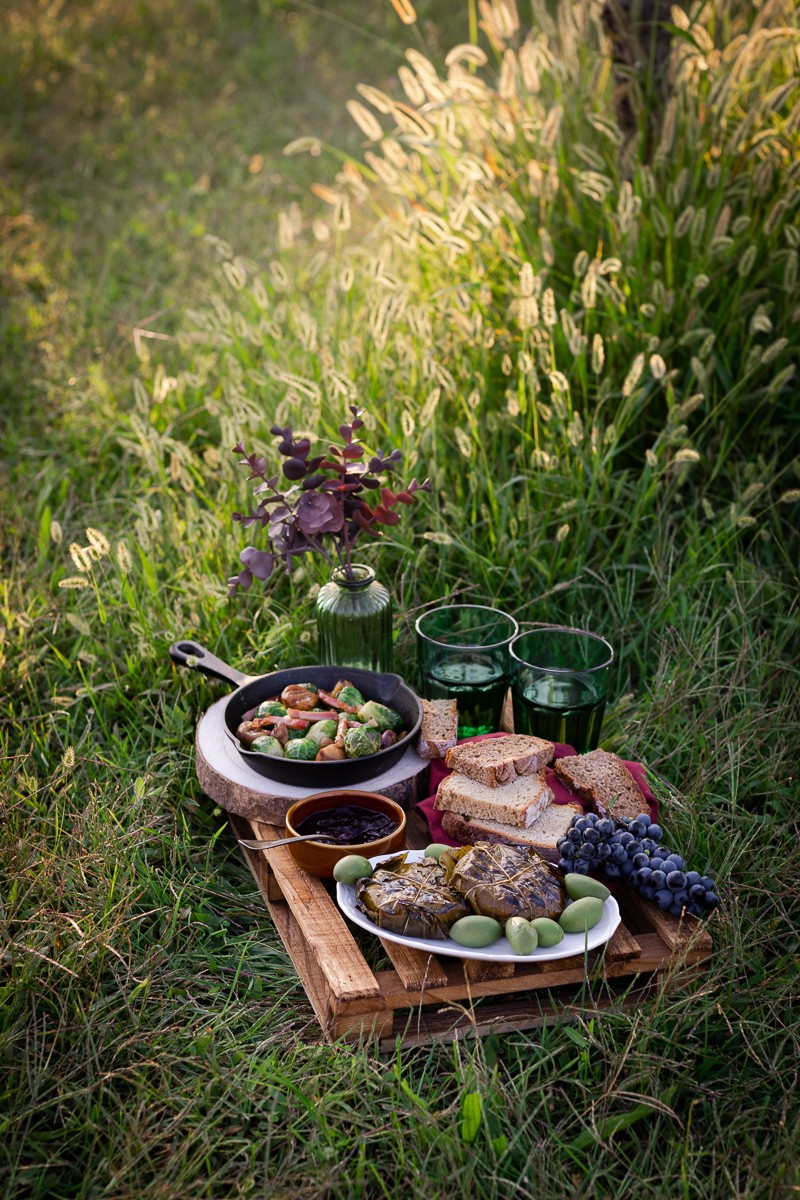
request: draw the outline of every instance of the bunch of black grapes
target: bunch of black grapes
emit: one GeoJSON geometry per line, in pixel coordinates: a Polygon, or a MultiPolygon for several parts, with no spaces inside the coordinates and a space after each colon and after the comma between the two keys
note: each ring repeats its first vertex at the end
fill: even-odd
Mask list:
{"type": "Polygon", "coordinates": [[[697,917],[714,908],[719,903],[713,878],[688,869],[683,857],[661,846],[663,830],[644,813],[632,819],[603,817],[590,813],[575,816],[566,835],[557,842],[560,869],[566,872],[595,873],[607,879],[621,878],[642,896],[655,902],[661,910],[678,917],[685,911],[697,917]]]}

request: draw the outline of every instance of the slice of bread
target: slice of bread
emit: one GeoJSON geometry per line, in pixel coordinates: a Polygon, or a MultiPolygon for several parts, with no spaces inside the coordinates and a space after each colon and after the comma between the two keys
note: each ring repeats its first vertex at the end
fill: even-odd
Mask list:
{"type": "Polygon", "coordinates": [[[438,786],[434,807],[440,811],[449,811],[477,818],[483,818],[522,828],[529,826],[535,821],[541,812],[553,799],[553,794],[545,779],[544,769],[536,775],[518,776],[511,782],[498,787],[489,787],[457,772],[448,775],[438,786]]]}
{"type": "Polygon", "coordinates": [[[442,827],[447,836],[463,845],[472,844],[477,840],[530,846],[540,855],[552,863],[557,863],[560,856],[556,846],[557,841],[566,834],[575,816],[583,814],[581,804],[558,804],[550,803],[540,814],[531,826],[524,828],[517,828],[498,822],[473,818],[453,812],[445,812],[442,816],[442,827]]]}
{"type": "Polygon", "coordinates": [[[456,699],[448,699],[428,700],[422,699],[423,716],[417,748],[421,757],[429,760],[443,757],[449,749],[456,746],[458,715],[456,699]]]}
{"type": "Polygon", "coordinates": [[[632,774],[618,756],[600,748],[585,754],[560,758],[554,765],[555,772],[586,804],[589,809],[601,816],[622,817],[635,817],[648,811],[648,805],[632,774]]]}
{"type": "Polygon", "coordinates": [[[519,776],[538,775],[551,759],[554,752],[553,743],[531,736],[510,734],[505,737],[475,742],[463,743],[448,751],[445,757],[446,765],[455,771],[489,788],[494,788],[511,782],[519,776]]]}

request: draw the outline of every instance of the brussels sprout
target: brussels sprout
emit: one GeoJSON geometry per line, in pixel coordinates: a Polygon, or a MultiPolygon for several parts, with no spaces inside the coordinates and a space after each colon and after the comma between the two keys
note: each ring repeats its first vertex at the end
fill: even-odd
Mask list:
{"type": "Polygon", "coordinates": [[[285,750],[285,757],[289,759],[311,761],[316,758],[319,748],[316,743],[306,736],[301,738],[288,741],[285,750]]]}
{"type": "Polygon", "coordinates": [[[287,741],[305,739],[308,732],[308,726],[305,728],[293,728],[287,725],[285,728],[287,737],[287,741]]]}
{"type": "Polygon", "coordinates": [[[275,700],[266,700],[259,705],[256,711],[256,717],[275,716],[287,716],[287,709],[283,704],[275,700]]]}
{"type": "Polygon", "coordinates": [[[346,682],[338,692],[335,688],[332,695],[342,703],[360,708],[365,703],[364,698],[360,691],[353,684],[346,682]]]}
{"type": "Polygon", "coordinates": [[[285,757],[284,749],[278,739],[270,735],[262,735],[253,741],[249,748],[254,751],[276,757],[285,757]]]}
{"type": "Polygon", "coordinates": [[[358,726],[349,729],[345,735],[344,742],[344,748],[348,757],[362,757],[376,753],[381,749],[380,732],[373,726],[358,726]]]}
{"type": "Polygon", "coordinates": [[[403,725],[403,719],[397,712],[375,701],[371,700],[361,706],[358,713],[359,720],[374,722],[375,727],[380,731],[388,729],[399,731],[403,725]]]}
{"type": "Polygon", "coordinates": [[[344,688],[356,686],[347,678],[338,680],[332,689],[330,689],[330,693],[334,698],[338,697],[344,688]]]}
{"type": "Polygon", "coordinates": [[[335,738],[337,730],[337,721],[333,719],[316,722],[307,732],[306,737],[316,743],[319,748],[322,741],[327,738],[331,741],[335,738]]]}

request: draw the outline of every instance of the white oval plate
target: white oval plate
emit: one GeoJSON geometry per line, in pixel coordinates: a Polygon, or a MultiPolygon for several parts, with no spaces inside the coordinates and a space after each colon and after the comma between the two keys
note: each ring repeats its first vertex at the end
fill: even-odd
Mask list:
{"type": "MultiPolygon", "coordinates": [[[[355,924],[383,940],[394,942],[421,951],[459,958],[486,961],[519,963],[526,962],[542,962],[579,956],[604,944],[610,939],[620,923],[621,917],[616,899],[612,896],[605,900],[602,920],[585,934],[566,934],[558,945],[548,948],[538,948],[532,954],[525,956],[513,953],[506,938],[502,937],[490,946],[478,949],[463,946],[449,938],[444,940],[416,938],[394,933],[380,928],[355,906],[355,885],[336,884],[336,899],[343,913],[355,924]]],[[[405,852],[410,861],[420,861],[424,856],[424,850],[410,850],[374,857],[369,860],[374,867],[405,852]]]]}

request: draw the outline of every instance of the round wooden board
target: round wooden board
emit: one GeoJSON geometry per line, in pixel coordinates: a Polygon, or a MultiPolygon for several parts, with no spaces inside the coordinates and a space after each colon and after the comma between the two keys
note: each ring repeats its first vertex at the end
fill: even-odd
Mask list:
{"type": "MultiPolygon", "coordinates": [[[[224,697],[209,708],[198,723],[196,738],[196,773],[203,792],[225,810],[246,818],[281,825],[291,804],[313,792],[313,788],[292,787],[260,775],[247,765],[228,736],[224,724],[224,713],[228,698],[224,697]]],[[[389,797],[408,809],[427,794],[429,762],[421,758],[413,748],[409,748],[399,762],[375,778],[352,786],[354,790],[378,792],[389,797]]]]}

